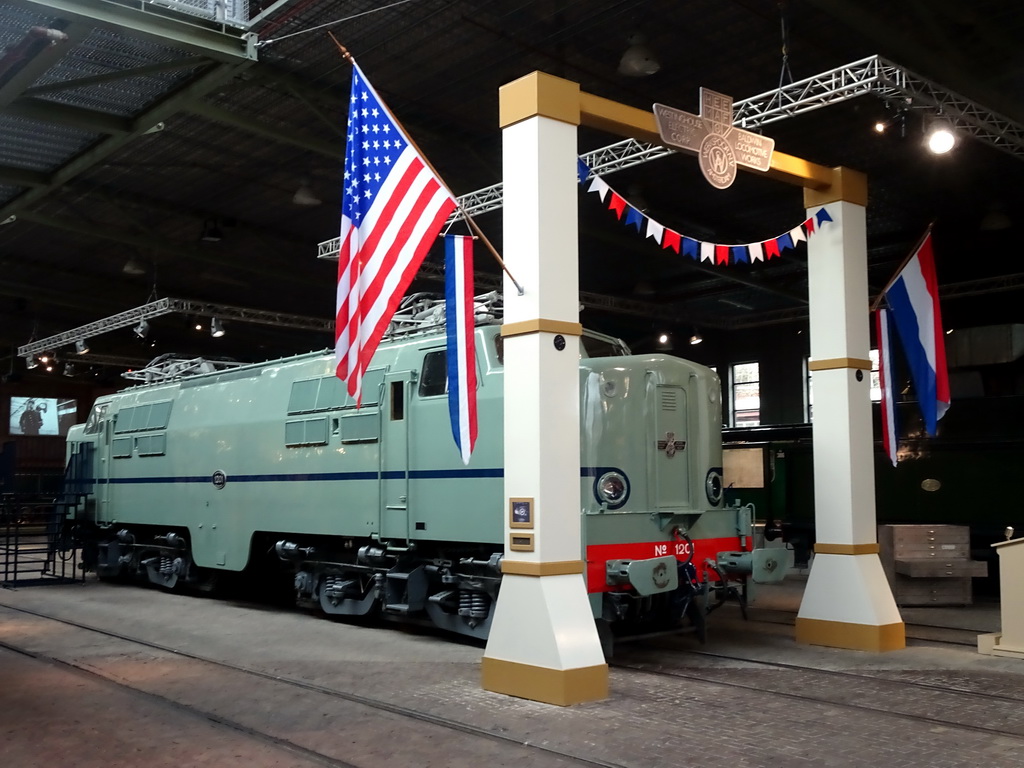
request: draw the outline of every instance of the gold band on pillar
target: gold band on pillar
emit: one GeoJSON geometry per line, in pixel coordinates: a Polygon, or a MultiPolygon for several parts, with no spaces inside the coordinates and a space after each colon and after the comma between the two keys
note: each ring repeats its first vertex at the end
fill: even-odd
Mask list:
{"type": "Polygon", "coordinates": [[[534,72],[499,88],[499,127],[504,128],[535,116],[540,116],[558,120],[574,125],[580,125],[580,86],[576,83],[539,72],[534,72]]]}
{"type": "Polygon", "coordinates": [[[511,574],[537,577],[572,574],[580,574],[584,572],[584,564],[583,560],[540,562],[518,561],[503,559],[501,563],[501,570],[503,574],[511,574]]]}
{"type": "Polygon", "coordinates": [[[866,370],[870,371],[872,368],[871,360],[855,358],[833,358],[835,359],[812,360],[808,362],[808,369],[811,371],[827,370],[848,368],[866,370]]]}
{"type": "Polygon", "coordinates": [[[554,669],[484,656],[481,663],[481,683],[485,690],[562,706],[608,698],[608,668],[606,664],[570,669],[554,669]]]}
{"type": "Polygon", "coordinates": [[[878,543],[846,544],[836,544],[819,542],[814,544],[814,554],[854,555],[860,555],[877,554],[881,551],[878,543]]]}
{"type": "Polygon", "coordinates": [[[832,183],[824,188],[805,185],[804,194],[804,208],[818,207],[833,202],[843,201],[866,207],[868,200],[867,178],[865,174],[852,169],[840,166],[832,169],[832,183]]]}
{"type": "Polygon", "coordinates": [[[906,645],[904,623],[900,622],[877,626],[835,621],[798,618],[795,627],[795,639],[799,643],[874,652],[881,652],[904,649],[906,645]]]}
{"type": "Polygon", "coordinates": [[[583,331],[581,324],[570,322],[538,318],[536,319],[504,324],[501,328],[501,337],[508,337],[543,332],[575,336],[581,336],[583,331]]]}

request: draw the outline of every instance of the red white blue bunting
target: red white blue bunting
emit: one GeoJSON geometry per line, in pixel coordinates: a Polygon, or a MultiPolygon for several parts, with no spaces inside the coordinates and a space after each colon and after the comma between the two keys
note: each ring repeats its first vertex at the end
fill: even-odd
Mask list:
{"type": "Polygon", "coordinates": [[[807,241],[826,223],[833,220],[825,209],[821,208],[800,224],[777,236],[753,243],[728,245],[708,242],[686,236],[655,221],[630,204],[601,178],[595,174],[580,160],[577,165],[580,185],[587,185],[587,191],[598,194],[600,198],[625,226],[633,228],[645,238],[651,238],[663,248],[695,260],[721,266],[769,261],[780,257],[785,251],[796,248],[798,243],[807,241]]]}

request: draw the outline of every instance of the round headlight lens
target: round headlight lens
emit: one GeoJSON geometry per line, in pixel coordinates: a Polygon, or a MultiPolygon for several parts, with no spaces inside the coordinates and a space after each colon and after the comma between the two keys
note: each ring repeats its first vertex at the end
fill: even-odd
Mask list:
{"type": "Polygon", "coordinates": [[[595,494],[600,502],[606,504],[610,508],[618,508],[624,504],[628,496],[629,488],[627,479],[623,474],[617,471],[607,471],[598,478],[595,485],[595,494]]]}
{"type": "Polygon", "coordinates": [[[721,470],[717,468],[709,470],[706,479],[706,494],[709,501],[713,506],[717,506],[721,502],[723,494],[723,483],[721,470]]]}

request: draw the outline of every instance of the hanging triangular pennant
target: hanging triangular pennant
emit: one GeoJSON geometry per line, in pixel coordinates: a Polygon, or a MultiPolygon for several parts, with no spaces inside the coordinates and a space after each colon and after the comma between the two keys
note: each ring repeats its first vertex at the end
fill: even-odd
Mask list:
{"type": "Polygon", "coordinates": [[[588,192],[597,192],[601,200],[604,201],[610,189],[607,183],[603,179],[598,176],[594,176],[592,181],[588,189],[588,192]]]}
{"type": "Polygon", "coordinates": [[[626,200],[613,190],[611,190],[610,193],[609,209],[615,211],[617,218],[621,219],[626,206],[626,200]]]}
{"type": "Polygon", "coordinates": [[[578,159],[577,164],[577,170],[578,180],[581,185],[585,183],[592,173],[589,168],[582,159],[578,159]]]}
{"type": "Polygon", "coordinates": [[[705,242],[685,236],[658,223],[630,204],[599,176],[593,173],[582,160],[578,160],[577,171],[581,185],[590,180],[587,192],[596,192],[620,221],[659,243],[663,249],[669,249],[693,259],[720,265],[761,262],[780,257],[785,250],[795,248],[798,243],[806,240],[820,230],[822,223],[834,221],[824,207],[784,234],[760,242],[737,246],[728,246],[705,242]]]}
{"type": "Polygon", "coordinates": [[[626,207],[626,217],[624,222],[626,226],[633,226],[637,232],[641,232],[644,220],[646,217],[637,209],[628,205],[626,207]]]}
{"type": "Polygon", "coordinates": [[[678,254],[680,250],[680,235],[675,231],[665,228],[662,243],[662,248],[666,249],[670,248],[678,254]]]}

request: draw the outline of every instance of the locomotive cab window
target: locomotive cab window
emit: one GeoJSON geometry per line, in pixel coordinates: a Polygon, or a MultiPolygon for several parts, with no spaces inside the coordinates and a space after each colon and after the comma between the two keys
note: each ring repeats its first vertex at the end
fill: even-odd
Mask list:
{"type": "Polygon", "coordinates": [[[444,349],[428,352],[424,356],[419,383],[418,393],[420,397],[426,397],[443,395],[447,393],[447,353],[444,349]]]}
{"type": "Polygon", "coordinates": [[[85,425],[84,434],[95,434],[99,432],[110,404],[106,404],[95,405],[90,414],[85,425]]]}

